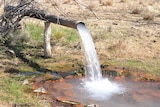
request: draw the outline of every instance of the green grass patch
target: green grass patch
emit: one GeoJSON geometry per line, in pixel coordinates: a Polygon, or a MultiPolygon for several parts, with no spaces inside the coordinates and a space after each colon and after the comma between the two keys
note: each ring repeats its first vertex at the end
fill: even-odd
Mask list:
{"type": "Polygon", "coordinates": [[[31,67],[24,63],[23,64],[19,64],[18,68],[17,69],[21,72],[34,72],[35,70],[35,69],[31,67]]]}
{"type": "Polygon", "coordinates": [[[42,25],[30,23],[25,25],[25,29],[29,32],[30,35],[32,40],[41,41],[43,40],[43,36],[44,28],[42,25]]]}
{"type": "Polygon", "coordinates": [[[22,85],[22,80],[21,82],[20,77],[18,80],[13,78],[10,78],[6,77],[5,79],[1,80],[0,93],[0,98],[1,102],[4,102],[10,104],[25,105],[25,104],[32,105],[32,107],[43,107],[45,106],[39,103],[40,99],[36,98],[36,95],[33,95],[33,92],[31,95],[32,89],[32,87],[28,85],[22,85]]]}
{"type": "Polygon", "coordinates": [[[65,38],[66,42],[70,43],[71,42],[72,43],[80,41],[79,40],[78,34],[74,29],[74,31],[69,29],[65,29],[64,32],[66,32],[66,34],[65,38]]]}
{"type": "MultiPolygon", "coordinates": [[[[59,43],[69,45],[72,43],[78,43],[79,39],[77,31],[74,29],[69,28],[57,25],[52,25],[51,32],[51,44],[59,43]]],[[[31,41],[29,42],[34,43],[41,45],[43,45],[43,38],[44,30],[44,26],[43,26],[40,24],[27,23],[25,27],[25,28],[29,33],[31,37],[31,41]]]]}
{"type": "Polygon", "coordinates": [[[112,60],[108,60],[104,63],[106,63],[112,66],[116,66],[128,68],[141,71],[152,74],[152,75],[156,76],[160,76],[160,62],[157,58],[157,61],[156,59],[152,60],[153,59],[149,60],[135,59],[110,59],[112,60]]]}
{"type": "Polygon", "coordinates": [[[58,42],[70,44],[71,43],[77,43],[79,40],[78,34],[76,30],[74,29],[69,28],[60,26],[58,25],[53,25],[52,28],[52,35],[53,39],[51,40],[58,40],[58,42]]]}

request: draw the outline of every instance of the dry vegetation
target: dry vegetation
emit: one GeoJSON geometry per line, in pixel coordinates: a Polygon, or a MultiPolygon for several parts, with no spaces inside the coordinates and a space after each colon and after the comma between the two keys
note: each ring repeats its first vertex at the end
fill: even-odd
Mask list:
{"type": "Polygon", "coordinates": [[[105,6],[111,6],[113,3],[113,1],[111,0],[99,0],[99,3],[105,6]]]}

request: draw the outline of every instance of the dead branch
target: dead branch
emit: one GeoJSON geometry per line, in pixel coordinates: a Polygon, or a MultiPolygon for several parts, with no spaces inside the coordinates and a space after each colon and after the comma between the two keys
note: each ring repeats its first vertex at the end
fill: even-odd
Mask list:
{"type": "Polygon", "coordinates": [[[99,19],[99,18],[93,10],[87,6],[81,3],[76,0],[73,0],[80,6],[81,5],[85,7],[90,11],[91,11],[96,18],[99,19]]]}
{"type": "Polygon", "coordinates": [[[8,5],[4,7],[4,14],[0,16],[0,34],[2,37],[6,35],[10,32],[10,30],[15,28],[19,26],[19,23],[25,15],[28,10],[32,10],[33,8],[33,0],[21,0],[21,1],[18,5],[14,7],[15,6],[10,6],[8,5]]]}

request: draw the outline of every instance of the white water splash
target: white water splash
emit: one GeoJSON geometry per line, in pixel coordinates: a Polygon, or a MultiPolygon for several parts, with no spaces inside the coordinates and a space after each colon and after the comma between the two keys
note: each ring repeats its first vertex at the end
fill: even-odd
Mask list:
{"type": "Polygon", "coordinates": [[[94,44],[90,34],[88,30],[83,23],[79,23],[77,26],[77,27],[79,34],[81,42],[82,50],[84,53],[84,63],[85,75],[85,79],[84,79],[82,84],[84,88],[89,94],[91,98],[95,98],[99,100],[108,99],[111,95],[115,94],[119,94],[123,92],[124,92],[124,88],[122,88],[120,84],[117,84],[109,81],[108,78],[103,78],[102,75],[100,66],[94,44]]]}
{"type": "Polygon", "coordinates": [[[83,83],[82,84],[84,89],[89,93],[89,97],[98,101],[99,100],[106,100],[110,98],[113,94],[123,94],[125,90],[124,89],[122,86],[122,85],[112,82],[110,82],[107,78],[103,78],[103,79],[92,81],[83,81],[83,83]]]}

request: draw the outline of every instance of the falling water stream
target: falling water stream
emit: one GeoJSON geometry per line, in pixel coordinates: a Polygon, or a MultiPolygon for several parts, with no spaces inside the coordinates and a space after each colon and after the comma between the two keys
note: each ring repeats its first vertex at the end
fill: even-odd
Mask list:
{"type": "Polygon", "coordinates": [[[84,61],[83,59],[85,70],[85,75],[86,79],[93,81],[97,80],[102,79],[102,75],[100,67],[100,63],[99,63],[95,48],[94,44],[89,32],[83,23],[79,23],[77,26],[77,27],[79,34],[81,42],[82,50],[84,54],[84,61]]]}
{"type": "Polygon", "coordinates": [[[92,38],[88,30],[83,23],[79,23],[77,26],[77,27],[79,34],[81,42],[82,50],[84,54],[84,60],[83,58],[85,73],[85,78],[82,83],[81,83],[84,89],[89,93],[90,93],[89,96],[93,98],[97,98],[99,100],[107,99],[113,94],[119,94],[123,92],[124,90],[120,84],[113,83],[108,80],[108,78],[103,78],[102,75],[99,61],[98,60],[97,54],[95,48],[92,38]]]}

